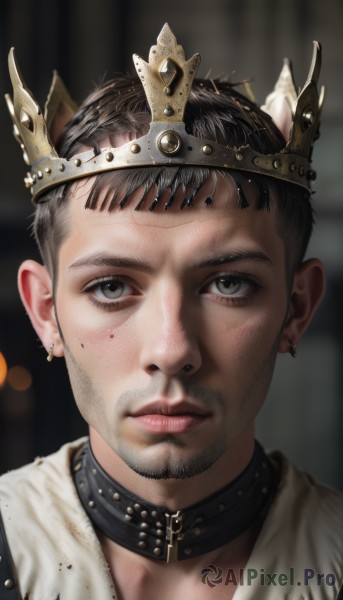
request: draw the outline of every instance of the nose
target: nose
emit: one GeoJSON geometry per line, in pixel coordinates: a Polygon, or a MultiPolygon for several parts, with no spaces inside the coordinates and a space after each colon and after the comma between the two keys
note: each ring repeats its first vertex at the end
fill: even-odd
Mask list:
{"type": "Polygon", "coordinates": [[[183,301],[180,293],[173,293],[168,289],[163,293],[157,294],[154,300],[149,307],[149,317],[145,314],[145,322],[142,349],[142,365],[144,370],[150,374],[157,370],[169,376],[192,375],[200,369],[202,360],[199,344],[199,324],[197,323],[195,311],[183,301]]]}

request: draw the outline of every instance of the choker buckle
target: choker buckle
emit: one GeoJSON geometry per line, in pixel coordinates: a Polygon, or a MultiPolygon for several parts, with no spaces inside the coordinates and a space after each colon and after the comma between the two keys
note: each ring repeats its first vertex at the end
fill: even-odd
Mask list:
{"type": "Polygon", "coordinates": [[[181,531],[182,533],[182,515],[180,509],[174,514],[170,515],[167,513],[165,514],[166,518],[166,540],[168,541],[166,562],[169,563],[173,562],[177,562],[178,558],[178,543],[182,538],[181,531]]]}

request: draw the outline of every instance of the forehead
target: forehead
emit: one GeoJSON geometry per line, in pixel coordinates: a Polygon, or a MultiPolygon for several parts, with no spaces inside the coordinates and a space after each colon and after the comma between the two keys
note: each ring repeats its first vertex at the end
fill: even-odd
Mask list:
{"type": "MultiPolygon", "coordinates": [[[[98,252],[105,252],[112,249],[116,252],[150,255],[151,259],[158,252],[159,256],[191,258],[195,252],[204,254],[221,250],[221,247],[228,246],[251,250],[262,250],[272,258],[278,259],[284,252],[283,244],[276,225],[275,210],[256,210],[257,192],[253,185],[246,182],[244,191],[250,206],[242,210],[238,204],[238,194],[236,186],[228,176],[219,177],[214,190],[212,182],[206,190],[206,184],[191,206],[180,209],[180,198],[166,211],[162,200],[153,212],[143,208],[138,211],[134,210],[136,199],[140,197],[140,190],[136,189],[137,198],[133,198],[122,210],[118,209],[112,212],[96,209],[84,209],[92,184],[91,180],[78,182],[75,186],[69,201],[68,216],[68,232],[60,250],[65,258],[70,254],[70,259],[98,252]],[[212,202],[209,206],[205,201],[208,197],[209,189],[212,195],[212,202]]],[[[153,196],[153,190],[146,204],[148,207],[153,196]]]]}

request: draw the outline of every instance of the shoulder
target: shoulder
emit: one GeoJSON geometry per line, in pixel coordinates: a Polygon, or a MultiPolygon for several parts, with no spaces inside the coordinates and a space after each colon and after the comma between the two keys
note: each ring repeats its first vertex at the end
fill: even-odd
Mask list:
{"type": "Polygon", "coordinates": [[[7,536],[11,549],[16,546],[19,539],[30,532],[37,531],[42,538],[48,539],[51,535],[55,536],[55,530],[50,525],[53,520],[56,527],[65,521],[66,513],[70,516],[77,515],[80,511],[80,505],[73,481],[70,468],[72,456],[85,441],[85,437],[75,442],[64,445],[60,450],[46,457],[35,458],[34,462],[15,470],[11,471],[0,477],[0,508],[7,536]]]}
{"type": "Polygon", "coordinates": [[[272,573],[287,573],[289,582],[293,576],[301,594],[297,596],[294,588],[290,587],[294,594],[294,598],[330,600],[336,598],[343,576],[343,494],[314,480],[311,476],[295,467],[280,452],[273,452],[268,456],[280,471],[281,475],[277,491],[252,554],[250,563],[254,568],[267,569],[272,573]]]}
{"type": "Polygon", "coordinates": [[[86,437],[64,446],[57,452],[46,457],[37,459],[31,464],[10,472],[0,477],[0,506],[5,530],[22,597],[28,596],[42,600],[63,596],[64,590],[69,589],[69,597],[76,597],[96,597],[97,589],[101,590],[101,597],[105,599],[112,597],[108,570],[97,537],[91,524],[81,505],[74,485],[70,467],[73,454],[84,444],[86,437]]]}
{"type": "Polygon", "coordinates": [[[279,468],[281,475],[275,505],[281,513],[288,504],[288,510],[293,513],[292,520],[296,516],[295,522],[300,526],[306,527],[306,524],[311,527],[312,531],[320,528],[320,526],[325,524],[327,533],[333,529],[336,539],[337,537],[337,531],[341,530],[343,522],[343,493],[331,487],[324,485],[317,481],[310,475],[294,466],[290,461],[279,452],[272,452],[269,456],[271,461],[279,468]]]}
{"type": "Polygon", "coordinates": [[[64,520],[66,511],[70,515],[80,512],[80,505],[73,481],[70,468],[72,455],[84,444],[86,437],[65,445],[56,452],[46,457],[36,458],[33,463],[7,473],[0,478],[0,507],[6,532],[10,541],[11,536],[20,535],[20,532],[24,533],[27,528],[31,528],[34,522],[47,536],[50,532],[47,524],[54,520],[56,524],[64,520]],[[17,521],[20,515],[20,522],[17,521]]]}
{"type": "Polygon", "coordinates": [[[57,452],[45,457],[37,457],[33,462],[22,467],[6,473],[0,477],[0,502],[3,501],[3,495],[11,491],[13,487],[22,486],[28,486],[35,485],[39,482],[44,484],[54,480],[57,482],[60,479],[70,475],[70,463],[73,455],[85,442],[87,438],[82,438],[73,442],[63,445],[57,452]]]}

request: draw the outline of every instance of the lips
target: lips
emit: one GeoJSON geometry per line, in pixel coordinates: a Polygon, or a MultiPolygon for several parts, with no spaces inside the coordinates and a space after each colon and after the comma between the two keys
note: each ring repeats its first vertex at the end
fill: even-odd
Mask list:
{"type": "Polygon", "coordinates": [[[201,416],[208,416],[210,413],[196,405],[187,401],[179,401],[176,403],[171,403],[167,401],[162,400],[158,400],[144,406],[131,414],[135,417],[150,414],[157,414],[167,416],[180,415],[184,415],[191,414],[201,416]]]}
{"type": "Polygon", "coordinates": [[[171,404],[166,401],[159,400],[143,407],[130,415],[140,427],[146,430],[157,433],[184,433],[200,425],[210,417],[210,413],[201,408],[186,401],[171,404]]]}

